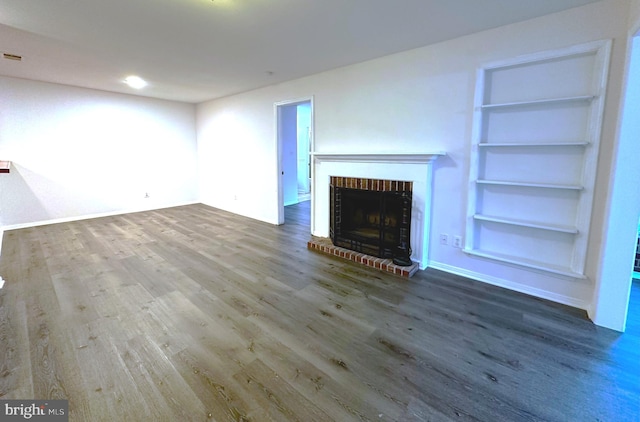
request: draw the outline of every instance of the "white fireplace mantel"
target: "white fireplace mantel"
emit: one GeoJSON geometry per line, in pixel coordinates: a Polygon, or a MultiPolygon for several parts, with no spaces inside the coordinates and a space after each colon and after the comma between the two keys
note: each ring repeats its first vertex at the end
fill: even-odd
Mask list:
{"type": "Polygon", "coordinates": [[[447,154],[445,152],[423,153],[374,153],[370,154],[356,153],[325,153],[315,152],[311,154],[314,159],[318,159],[324,161],[332,161],[374,163],[378,162],[411,163],[430,163],[439,157],[447,154]]]}
{"type": "Polygon", "coordinates": [[[333,153],[313,152],[312,157],[312,165],[313,181],[311,211],[311,221],[312,235],[320,237],[329,237],[329,180],[330,176],[399,180],[413,181],[412,225],[411,234],[412,259],[419,263],[419,267],[423,269],[427,267],[430,231],[433,162],[438,158],[447,154],[443,152],[421,153],[333,153]]]}

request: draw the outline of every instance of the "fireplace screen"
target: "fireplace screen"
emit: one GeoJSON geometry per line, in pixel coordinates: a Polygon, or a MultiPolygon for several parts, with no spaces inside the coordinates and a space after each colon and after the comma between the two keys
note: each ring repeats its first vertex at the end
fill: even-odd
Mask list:
{"type": "Polygon", "coordinates": [[[410,234],[412,197],[411,182],[397,182],[366,179],[338,178],[332,177],[331,192],[331,210],[330,235],[334,245],[381,258],[392,258],[397,265],[411,265],[410,234]]]}

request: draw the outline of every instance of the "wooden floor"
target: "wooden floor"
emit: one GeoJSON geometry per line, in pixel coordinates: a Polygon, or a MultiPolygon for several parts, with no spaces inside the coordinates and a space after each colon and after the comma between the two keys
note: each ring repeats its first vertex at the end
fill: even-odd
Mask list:
{"type": "Polygon", "coordinates": [[[309,238],[308,203],[287,208],[287,225],[276,227],[201,205],[188,206],[5,232],[0,267],[7,284],[0,292],[0,399],[69,399],[71,421],[637,421],[640,416],[640,293],[634,285],[628,332],[623,335],[593,326],[583,312],[433,270],[421,271],[408,280],[305,249],[309,238]]]}

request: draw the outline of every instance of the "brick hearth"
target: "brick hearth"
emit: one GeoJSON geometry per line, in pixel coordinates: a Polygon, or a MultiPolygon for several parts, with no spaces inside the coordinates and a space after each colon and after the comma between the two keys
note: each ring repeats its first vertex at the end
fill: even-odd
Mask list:
{"type": "Polygon", "coordinates": [[[391,259],[384,259],[360,253],[344,248],[334,246],[329,238],[322,238],[314,237],[307,243],[308,249],[349,260],[354,262],[397,275],[404,277],[411,277],[418,269],[418,263],[408,266],[401,266],[395,265],[391,259]]]}

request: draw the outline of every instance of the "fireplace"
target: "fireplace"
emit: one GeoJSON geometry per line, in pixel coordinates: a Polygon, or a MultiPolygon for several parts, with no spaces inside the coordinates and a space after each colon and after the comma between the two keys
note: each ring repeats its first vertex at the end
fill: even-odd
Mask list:
{"type": "Polygon", "coordinates": [[[418,269],[428,268],[431,221],[431,209],[433,185],[434,163],[438,158],[447,155],[443,152],[419,153],[367,153],[333,152],[314,152],[312,164],[313,184],[311,206],[311,233],[313,237],[308,246],[316,251],[340,257],[407,277],[411,275],[411,267],[398,266],[392,263],[391,259],[375,257],[333,245],[330,232],[331,217],[330,194],[331,176],[339,175],[354,179],[349,183],[355,183],[359,180],[367,179],[408,181],[412,183],[411,193],[412,197],[410,242],[411,246],[411,260],[417,264],[418,269]]]}
{"type": "Polygon", "coordinates": [[[395,265],[408,266],[412,265],[410,244],[412,197],[413,182],[331,176],[330,181],[330,235],[333,245],[380,258],[392,258],[395,265]]]}

